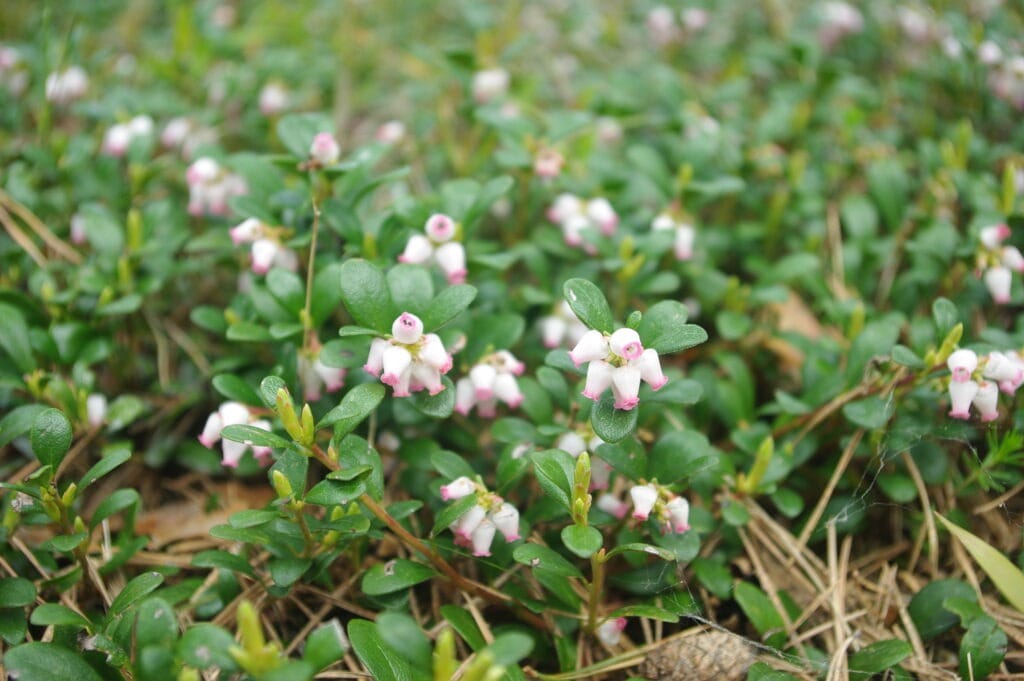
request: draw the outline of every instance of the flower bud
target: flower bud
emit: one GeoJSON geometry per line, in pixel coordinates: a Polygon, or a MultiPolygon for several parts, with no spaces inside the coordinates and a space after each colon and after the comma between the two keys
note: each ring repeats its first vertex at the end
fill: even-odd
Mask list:
{"type": "Polygon", "coordinates": [[[516,507],[507,502],[503,502],[497,511],[492,514],[491,519],[498,531],[500,531],[508,543],[520,539],[519,530],[519,521],[520,515],[516,507]]]}
{"type": "Polygon", "coordinates": [[[337,163],[340,156],[340,147],[334,136],[328,132],[320,132],[314,138],[311,144],[310,151],[310,157],[315,161],[322,166],[328,166],[337,163]]]}
{"type": "Polygon", "coordinates": [[[430,216],[425,223],[424,230],[427,236],[433,241],[437,243],[442,243],[450,241],[455,235],[456,231],[456,226],[454,220],[446,214],[437,213],[430,216]]]}
{"type": "Polygon", "coordinates": [[[629,504],[623,501],[613,494],[606,493],[599,496],[596,503],[597,508],[615,517],[620,519],[624,518],[629,509],[629,504]]]}
{"type": "Polygon", "coordinates": [[[997,419],[999,415],[997,407],[998,397],[998,390],[996,384],[991,381],[982,381],[979,385],[978,389],[972,400],[972,404],[978,411],[981,417],[982,421],[987,422],[997,419]]]}
{"type": "Polygon", "coordinates": [[[665,507],[669,517],[669,523],[672,531],[676,533],[685,532],[691,528],[688,521],[689,517],[689,503],[685,498],[677,496],[670,500],[665,507]]]}
{"type": "Polygon", "coordinates": [[[375,338],[371,343],[367,360],[363,367],[364,371],[378,377],[383,369],[383,356],[384,352],[390,345],[387,340],[380,338],[375,338]]]}
{"type": "Polygon", "coordinates": [[[484,519],[486,515],[485,509],[479,505],[474,505],[469,509],[452,524],[451,528],[454,534],[460,536],[464,539],[469,539],[478,526],[484,519]]]}
{"type": "Polygon", "coordinates": [[[608,341],[600,331],[594,330],[590,330],[584,335],[569,354],[570,358],[576,367],[578,367],[585,363],[597,360],[603,360],[607,357],[609,349],[609,345],[608,341]]]}
{"type": "Polygon", "coordinates": [[[621,639],[621,635],[627,625],[627,621],[625,617],[614,618],[607,620],[597,627],[596,634],[600,641],[608,646],[614,646],[618,645],[621,639]]]}
{"type": "Polygon", "coordinates": [[[585,386],[582,395],[596,402],[608,387],[612,385],[613,376],[616,369],[610,364],[603,360],[593,360],[589,364],[585,386]]]}
{"type": "Polygon", "coordinates": [[[1002,266],[995,266],[987,269],[984,275],[984,281],[995,303],[1000,304],[1004,304],[1010,302],[1010,294],[1012,283],[1012,275],[1009,268],[1002,266]]]}
{"type": "Polygon", "coordinates": [[[462,243],[456,242],[447,242],[438,247],[434,253],[435,259],[445,274],[449,284],[459,284],[464,283],[467,274],[465,249],[462,243]]]}
{"type": "Polygon", "coordinates": [[[491,555],[490,548],[496,532],[496,525],[490,520],[484,518],[471,533],[472,551],[473,555],[477,557],[486,557],[491,555]]]}
{"type": "Polygon", "coordinates": [[[978,358],[974,351],[967,349],[961,349],[952,353],[947,360],[947,366],[951,373],[953,382],[962,383],[970,380],[971,375],[976,369],[978,365],[978,358]]]}
{"type": "Polygon", "coordinates": [[[641,381],[641,371],[639,367],[627,365],[615,368],[612,374],[612,389],[615,397],[614,408],[624,410],[630,410],[636,407],[639,401],[638,395],[641,381]]]}
{"type": "Polygon", "coordinates": [[[236,245],[253,242],[260,238],[263,233],[263,225],[257,218],[247,218],[246,220],[232,228],[229,232],[232,242],[236,245]]]}
{"type": "Polygon", "coordinates": [[[391,331],[392,335],[397,342],[408,345],[418,342],[421,338],[423,334],[423,323],[418,317],[408,312],[403,312],[393,323],[391,331]]]}
{"type": "Polygon", "coordinates": [[[641,374],[641,379],[650,386],[652,390],[657,391],[667,383],[668,379],[664,375],[661,368],[659,355],[652,347],[644,350],[639,360],[638,364],[641,374]]]}
{"type": "Polygon", "coordinates": [[[608,344],[613,353],[627,360],[631,360],[639,358],[643,352],[643,347],[638,334],[634,329],[626,328],[620,328],[609,337],[608,344]]]}
{"type": "Polygon", "coordinates": [[[652,484],[636,485],[630,489],[630,494],[634,508],[633,517],[640,520],[646,520],[658,499],[658,489],[652,484]]]}
{"type": "Polygon", "coordinates": [[[965,420],[969,419],[969,408],[974,398],[979,391],[979,387],[976,382],[968,380],[969,381],[951,381],[949,385],[949,392],[951,403],[951,409],[948,415],[954,418],[965,420]]]}
{"type": "Polygon", "coordinates": [[[88,396],[86,400],[86,406],[87,420],[90,425],[94,427],[100,427],[106,418],[108,405],[106,397],[98,393],[93,393],[88,396]]]}
{"type": "Polygon", "coordinates": [[[994,250],[1005,240],[1011,235],[1011,229],[1005,224],[998,224],[985,227],[979,232],[979,239],[984,246],[989,249],[994,250]]]}
{"type": "Polygon", "coordinates": [[[461,476],[447,485],[442,485],[440,489],[442,499],[447,501],[460,499],[476,491],[476,485],[468,476],[461,476]]]}

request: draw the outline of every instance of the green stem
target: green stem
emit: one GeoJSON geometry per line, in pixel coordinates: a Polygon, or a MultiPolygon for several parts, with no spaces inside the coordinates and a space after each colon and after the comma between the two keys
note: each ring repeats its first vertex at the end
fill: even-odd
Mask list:
{"type": "Polygon", "coordinates": [[[313,221],[311,231],[311,239],[307,266],[306,293],[304,306],[302,314],[302,320],[304,331],[303,350],[309,350],[312,346],[312,337],[315,331],[311,314],[312,295],[315,271],[315,260],[320,217],[320,210],[316,198],[312,197],[313,221]]]}
{"type": "Polygon", "coordinates": [[[599,607],[601,602],[604,588],[605,572],[604,564],[605,562],[605,549],[602,548],[591,556],[591,581],[589,587],[589,594],[587,624],[587,630],[592,633],[596,631],[599,607]]]}

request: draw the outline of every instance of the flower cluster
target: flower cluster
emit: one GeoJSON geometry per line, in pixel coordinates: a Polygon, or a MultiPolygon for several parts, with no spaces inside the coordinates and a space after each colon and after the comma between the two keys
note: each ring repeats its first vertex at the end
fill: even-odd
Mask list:
{"type": "Polygon", "coordinates": [[[497,402],[503,402],[511,408],[517,408],[524,398],[520,391],[516,377],[522,375],[526,366],[506,350],[499,350],[484,357],[472,367],[467,376],[460,379],[456,384],[456,397],[454,410],[466,416],[475,406],[479,415],[485,418],[493,418],[496,414],[497,402]]]}
{"type": "Polygon", "coordinates": [[[127,151],[132,142],[136,139],[150,136],[153,132],[154,124],[152,118],[146,115],[139,115],[124,123],[119,123],[112,126],[106,131],[101,147],[101,153],[115,157],[122,157],[127,151]]]}
{"type": "Polygon", "coordinates": [[[690,530],[689,519],[689,502],[683,497],[675,495],[655,483],[649,483],[641,485],[634,485],[629,491],[633,507],[633,517],[638,520],[645,521],[653,514],[656,520],[661,524],[663,533],[682,533],[690,530]]]}
{"type": "Polygon", "coordinates": [[[403,263],[422,264],[436,262],[445,274],[449,283],[454,284],[463,283],[467,274],[465,250],[462,243],[454,240],[458,229],[456,222],[447,215],[438,213],[430,216],[424,226],[425,235],[415,234],[411,236],[398,260],[403,263]]]}
{"type": "Polygon", "coordinates": [[[0,46],[0,88],[4,88],[13,96],[20,96],[27,88],[29,76],[28,70],[23,67],[22,60],[19,53],[15,48],[7,46],[0,46]]]}
{"type": "Polygon", "coordinates": [[[367,361],[363,368],[375,376],[379,376],[382,382],[393,387],[394,397],[409,397],[411,393],[426,390],[431,395],[436,395],[445,389],[440,377],[451,369],[453,362],[451,355],[447,352],[439,336],[433,333],[423,334],[423,322],[417,316],[405,311],[393,322],[391,337],[373,339],[367,361]]]}
{"type": "MultiPolygon", "coordinates": [[[[221,433],[225,427],[233,425],[249,425],[267,431],[271,431],[271,425],[268,420],[256,418],[247,406],[237,402],[230,401],[221,404],[217,411],[210,414],[198,439],[203,446],[211,449],[221,438],[221,433]]],[[[251,447],[254,455],[261,464],[269,463],[271,455],[271,448],[262,446],[255,446],[247,442],[242,443],[223,439],[222,444],[223,459],[222,465],[233,468],[237,466],[246,450],[251,447]]]]}
{"type": "Polygon", "coordinates": [[[265,274],[274,266],[291,271],[298,270],[298,260],[296,254],[285,246],[280,240],[279,231],[266,225],[255,218],[249,218],[234,227],[229,232],[234,245],[250,244],[251,268],[253,272],[260,275],[265,274]]]}
{"type": "Polygon", "coordinates": [[[335,392],[343,387],[347,369],[327,366],[321,360],[320,348],[316,347],[312,352],[299,352],[297,360],[297,372],[304,389],[304,399],[308,402],[314,402],[320,399],[325,388],[328,393],[335,392]]]}
{"type": "Polygon", "coordinates": [[[89,80],[86,72],[82,67],[75,65],[62,71],[50,73],[45,82],[45,93],[47,100],[59,105],[65,105],[84,96],[89,87],[89,80]]]}
{"type": "Polygon", "coordinates": [[[1024,359],[1015,351],[992,351],[980,360],[973,350],[961,349],[951,353],[947,361],[947,366],[951,372],[949,390],[951,404],[950,417],[966,420],[970,418],[970,407],[974,407],[984,422],[995,420],[998,416],[998,391],[1011,395],[1024,383],[1024,359]],[[980,365],[980,377],[974,376],[980,365]]]}
{"type": "Polygon", "coordinates": [[[1024,256],[1019,249],[1011,245],[1002,244],[1011,234],[1010,228],[1004,224],[986,226],[981,231],[979,237],[981,247],[978,252],[976,270],[981,276],[994,301],[998,304],[1009,303],[1012,283],[1012,271],[1024,272],[1024,256]]]}
{"type": "Polygon", "coordinates": [[[548,348],[558,348],[566,339],[570,345],[575,345],[589,330],[587,326],[581,322],[572,310],[567,301],[562,300],[551,315],[541,318],[539,322],[543,345],[548,348]]]}
{"type": "Polygon", "coordinates": [[[607,199],[601,197],[585,200],[571,193],[563,193],[558,196],[547,212],[547,217],[561,228],[566,244],[574,247],[582,246],[587,253],[596,253],[592,245],[583,243],[583,231],[592,228],[607,236],[613,235],[618,225],[619,217],[607,199]]]}
{"type": "Polygon", "coordinates": [[[641,381],[646,382],[655,392],[664,386],[668,379],[662,372],[657,351],[653,349],[644,349],[636,331],[629,328],[622,328],[609,335],[593,330],[588,331],[580,340],[569,354],[576,367],[589,362],[585,386],[582,395],[597,402],[607,388],[611,387],[615,398],[614,408],[624,410],[633,409],[639,402],[638,394],[641,381]]]}
{"type": "Polygon", "coordinates": [[[472,494],[476,494],[476,504],[453,522],[450,528],[454,535],[456,545],[472,548],[473,556],[484,557],[491,555],[490,548],[496,532],[500,532],[508,543],[520,539],[519,526],[519,512],[515,506],[505,501],[495,493],[489,491],[481,484],[463,476],[440,488],[442,499],[446,501],[458,500],[472,494]]]}
{"type": "Polygon", "coordinates": [[[556,150],[548,148],[544,148],[539,151],[534,159],[533,169],[535,174],[540,178],[544,180],[551,180],[559,175],[565,162],[564,156],[556,150]]]}
{"type": "Polygon", "coordinates": [[[691,259],[693,254],[693,246],[696,234],[693,226],[687,222],[678,219],[666,211],[656,216],[651,225],[652,231],[674,231],[674,253],[677,261],[687,261],[691,259]]]}
{"type": "Polygon", "coordinates": [[[228,214],[228,199],[233,196],[246,194],[248,189],[244,179],[223,169],[217,161],[209,157],[202,157],[191,163],[186,172],[186,180],[189,187],[189,196],[188,211],[191,216],[210,215],[224,216],[228,214]]]}

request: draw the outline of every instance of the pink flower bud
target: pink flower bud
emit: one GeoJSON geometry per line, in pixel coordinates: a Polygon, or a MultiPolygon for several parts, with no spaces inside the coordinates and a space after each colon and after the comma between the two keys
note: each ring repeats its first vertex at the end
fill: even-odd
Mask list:
{"type": "Polygon", "coordinates": [[[561,343],[566,334],[568,327],[567,321],[557,316],[549,315],[541,319],[539,323],[542,340],[542,344],[547,348],[552,349],[558,347],[561,343]]]}
{"type": "Polygon", "coordinates": [[[975,396],[979,391],[979,387],[977,383],[973,381],[951,381],[949,385],[949,392],[951,403],[951,408],[949,415],[954,418],[965,420],[969,419],[969,408],[975,396]]]}
{"type": "Polygon", "coordinates": [[[985,227],[980,231],[979,236],[981,243],[987,248],[994,250],[1006,239],[1011,235],[1011,229],[1005,224],[998,224],[985,227]]]}
{"type": "Polygon", "coordinates": [[[669,523],[672,531],[676,533],[685,532],[691,528],[688,521],[689,517],[689,503],[685,498],[677,496],[670,500],[665,507],[669,517],[669,523]]]}
{"type": "Polygon", "coordinates": [[[412,364],[411,369],[411,377],[416,386],[413,390],[426,389],[431,396],[436,395],[443,391],[445,388],[441,378],[441,374],[437,369],[422,362],[418,361],[412,364]]]}
{"type": "Polygon", "coordinates": [[[453,361],[451,354],[446,351],[442,341],[438,335],[432,333],[423,335],[423,343],[420,349],[419,354],[420,361],[437,370],[442,374],[446,374],[451,369],[453,361]]]}
{"type": "Polygon", "coordinates": [[[1019,249],[1013,246],[1003,246],[1001,261],[1004,266],[1016,272],[1024,272],[1024,256],[1019,249]]]}
{"type": "Polygon", "coordinates": [[[587,217],[607,236],[613,235],[618,223],[618,216],[608,201],[603,198],[598,198],[592,200],[587,203],[586,210],[587,217]]]}
{"type": "Polygon", "coordinates": [[[556,151],[548,149],[540,152],[536,158],[533,165],[534,172],[537,176],[543,179],[552,179],[560,174],[564,161],[564,157],[556,151]]]}
{"type": "Polygon", "coordinates": [[[449,241],[455,236],[456,228],[454,220],[447,215],[438,213],[430,216],[427,220],[425,224],[424,230],[428,237],[435,242],[442,243],[449,241]]]}
{"type": "Polygon", "coordinates": [[[279,114],[286,110],[289,106],[290,102],[290,97],[289,93],[281,84],[274,82],[270,82],[265,85],[260,92],[259,97],[259,109],[266,116],[271,116],[279,114]]]}
{"type": "Polygon", "coordinates": [[[612,374],[612,389],[615,397],[614,408],[624,410],[630,410],[636,407],[639,401],[638,395],[641,379],[641,372],[639,367],[627,366],[615,368],[612,374]]]}
{"type": "Polygon", "coordinates": [[[474,387],[476,400],[483,400],[489,399],[493,396],[494,390],[494,385],[497,373],[494,367],[488,364],[477,364],[471,370],[469,374],[469,378],[474,387]]]}
{"type": "Polygon", "coordinates": [[[589,330],[580,340],[569,354],[570,358],[576,367],[578,367],[585,363],[605,359],[609,351],[609,345],[608,341],[600,331],[594,330],[589,330]]]}
{"type": "Polygon", "coordinates": [[[254,273],[259,274],[266,274],[273,265],[278,253],[281,249],[280,244],[272,239],[260,238],[253,242],[251,248],[251,268],[254,273]]]}
{"type": "Polygon", "coordinates": [[[392,335],[397,342],[404,344],[412,344],[418,342],[421,338],[423,334],[423,323],[418,317],[408,312],[403,312],[394,322],[391,329],[392,335]]]}
{"type": "Polygon", "coordinates": [[[972,373],[975,371],[978,365],[978,357],[974,351],[967,349],[961,349],[952,353],[947,360],[947,364],[952,376],[952,381],[959,383],[969,381],[972,373]]]}
{"type": "Polygon", "coordinates": [[[392,345],[385,349],[382,359],[383,372],[381,377],[381,381],[396,388],[396,393],[399,385],[403,380],[407,383],[409,379],[409,370],[412,363],[412,356],[406,348],[400,346],[392,345]]]}
{"type": "Polygon", "coordinates": [[[384,338],[375,338],[371,344],[367,360],[363,367],[364,370],[373,375],[379,377],[383,367],[383,357],[384,351],[391,345],[384,338]]]}
{"type": "Polygon", "coordinates": [[[592,360],[589,365],[584,389],[582,395],[594,401],[598,401],[604,392],[612,383],[615,367],[603,360],[592,360]]]}
{"type": "Polygon", "coordinates": [[[463,244],[458,242],[448,242],[439,246],[434,253],[435,259],[445,274],[449,284],[459,284],[464,283],[467,274],[465,250],[463,244]]]}
{"type": "Polygon", "coordinates": [[[567,431],[560,436],[555,444],[556,448],[564,450],[574,457],[578,457],[583,451],[586,451],[586,444],[582,437],[574,431],[567,431]]]}
{"type": "Polygon", "coordinates": [[[635,485],[630,490],[630,494],[634,508],[633,517],[640,520],[646,520],[658,499],[658,491],[653,484],[647,484],[645,485],[635,485]]]}
{"type": "Polygon", "coordinates": [[[93,393],[88,396],[86,400],[86,408],[87,420],[90,425],[94,427],[100,426],[106,418],[108,404],[105,396],[98,393],[93,393]]]}
{"type": "Polygon", "coordinates": [[[692,225],[683,223],[677,226],[674,247],[674,252],[675,256],[678,261],[687,261],[691,259],[693,254],[693,245],[696,233],[692,225]]]}
{"type": "Polygon", "coordinates": [[[519,528],[519,523],[520,515],[516,507],[507,502],[503,502],[497,511],[491,514],[491,519],[497,530],[501,532],[507,542],[511,542],[520,539],[519,528]]]}
{"type": "Polygon", "coordinates": [[[641,373],[641,379],[645,382],[656,392],[667,383],[668,379],[662,372],[659,355],[652,347],[644,350],[637,364],[641,373]]]}
{"type": "Polygon", "coordinates": [[[456,393],[454,410],[463,415],[468,415],[476,403],[475,388],[471,380],[467,377],[459,380],[456,384],[456,393]]]}
{"type": "Polygon", "coordinates": [[[234,227],[228,232],[235,246],[244,243],[250,243],[258,239],[263,233],[263,225],[258,219],[250,217],[234,227]]]}
{"type": "Polygon", "coordinates": [[[621,519],[625,517],[629,509],[629,505],[614,495],[606,492],[598,497],[596,504],[599,509],[617,518],[621,519]]]}
{"type": "Polygon", "coordinates": [[[331,133],[327,132],[320,132],[314,138],[310,150],[310,155],[313,160],[323,166],[328,166],[337,163],[340,156],[340,147],[337,141],[331,133]]]}
{"type": "Polygon", "coordinates": [[[998,390],[996,384],[990,381],[982,381],[979,385],[978,389],[972,400],[972,404],[978,411],[981,417],[982,421],[987,422],[997,419],[999,415],[997,407],[998,395],[998,390]]]}
{"type": "Polygon", "coordinates": [[[507,350],[498,350],[495,354],[500,361],[502,370],[513,374],[519,376],[523,374],[526,368],[524,363],[519,360],[507,350]]]}
{"type": "Polygon", "coordinates": [[[1011,272],[1007,267],[1001,266],[995,266],[988,269],[984,275],[984,281],[995,303],[1000,304],[1004,304],[1010,302],[1010,294],[1012,282],[1012,276],[1011,272]]]}
{"type": "Polygon", "coordinates": [[[618,617],[620,618],[610,619],[605,621],[597,628],[596,635],[601,642],[608,646],[614,646],[618,645],[621,639],[621,635],[627,625],[627,621],[625,617],[618,617]]]}
{"type": "MultiPolygon", "coordinates": [[[[590,492],[607,489],[609,483],[611,471],[611,466],[604,460],[595,456],[591,456],[591,479],[589,489],[590,492]]],[[[591,447],[591,451],[595,448],[591,447]]]]}
{"type": "Polygon", "coordinates": [[[986,362],[982,372],[982,376],[993,380],[997,382],[1010,381],[1017,381],[1024,377],[1024,369],[1002,352],[994,351],[988,354],[986,362]]]}
{"type": "Polygon", "coordinates": [[[163,146],[170,149],[182,146],[190,134],[192,126],[191,122],[185,117],[177,117],[168,122],[161,133],[160,140],[163,146]]]}
{"type": "Polygon", "coordinates": [[[186,180],[189,185],[207,184],[215,180],[220,173],[220,168],[218,163],[210,157],[201,157],[192,163],[188,168],[186,172],[186,180]]]}
{"type": "Polygon", "coordinates": [[[472,533],[471,537],[472,549],[473,555],[477,557],[486,557],[491,555],[490,548],[496,533],[496,525],[490,520],[484,518],[477,526],[472,533]]]}
{"type": "Polygon", "coordinates": [[[474,505],[455,521],[451,527],[453,533],[465,539],[469,539],[470,537],[486,516],[486,512],[484,508],[478,505],[474,505]]]}
{"type": "Polygon", "coordinates": [[[584,230],[589,228],[591,224],[584,215],[569,215],[561,224],[564,240],[567,245],[575,247],[579,246],[583,244],[583,238],[582,234],[584,230]]]}
{"type": "Polygon", "coordinates": [[[130,128],[124,124],[115,124],[108,129],[105,135],[101,148],[103,154],[115,157],[121,157],[126,153],[132,139],[132,134],[130,128]]]}
{"type": "Polygon", "coordinates": [[[332,367],[325,365],[318,356],[313,365],[313,369],[324,384],[327,392],[331,393],[335,392],[343,387],[346,374],[346,369],[341,367],[332,367]]]}
{"type": "Polygon", "coordinates": [[[583,214],[584,208],[584,204],[582,200],[573,194],[564,193],[556,197],[554,204],[548,209],[547,214],[548,219],[557,224],[563,224],[570,216],[579,216],[583,214]]]}
{"type": "Polygon", "coordinates": [[[404,251],[398,257],[399,262],[414,264],[422,264],[429,261],[433,253],[433,247],[430,242],[425,236],[418,234],[414,234],[410,238],[405,247],[404,251]]]}
{"type": "Polygon", "coordinates": [[[493,392],[495,397],[512,408],[518,408],[523,401],[524,397],[519,388],[518,383],[514,375],[510,373],[500,373],[495,377],[493,392]]]}
{"type": "Polygon", "coordinates": [[[651,224],[651,228],[653,231],[674,230],[676,226],[675,220],[669,215],[665,213],[661,213],[655,217],[651,224]]]}
{"type": "Polygon", "coordinates": [[[70,220],[70,240],[77,245],[85,244],[87,240],[86,219],[79,213],[75,213],[70,220]]]}
{"type": "Polygon", "coordinates": [[[506,94],[509,84],[509,76],[508,72],[500,68],[478,71],[474,76],[472,87],[474,100],[478,103],[483,104],[487,103],[506,94]]]}
{"type": "Polygon", "coordinates": [[[440,490],[442,499],[446,501],[461,499],[476,491],[476,485],[468,476],[461,476],[447,485],[441,486],[440,490]]]}
{"type": "Polygon", "coordinates": [[[375,136],[377,141],[387,144],[394,144],[402,140],[405,134],[405,126],[401,121],[393,120],[381,125],[377,130],[375,136]]]}
{"type": "Polygon", "coordinates": [[[638,359],[643,352],[643,347],[638,334],[634,329],[626,328],[621,328],[614,332],[610,337],[608,341],[608,346],[613,353],[627,360],[631,360],[638,359]]]}
{"type": "Polygon", "coordinates": [[[236,468],[248,447],[246,444],[225,439],[222,443],[222,466],[230,468],[236,468]]]}

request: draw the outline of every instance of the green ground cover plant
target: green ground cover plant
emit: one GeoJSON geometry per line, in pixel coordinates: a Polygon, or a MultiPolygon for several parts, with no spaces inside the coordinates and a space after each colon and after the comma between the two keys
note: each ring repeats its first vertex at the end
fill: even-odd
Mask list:
{"type": "Polygon", "coordinates": [[[7,4],[0,31],[0,666],[13,681],[172,681],[704,679],[1012,679],[1024,674],[1024,414],[1015,397],[1024,380],[1024,161],[1020,114],[1024,107],[1024,12],[1012,2],[688,1],[426,2],[81,1],[7,4]]]}

